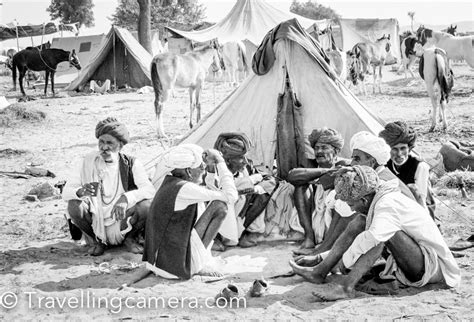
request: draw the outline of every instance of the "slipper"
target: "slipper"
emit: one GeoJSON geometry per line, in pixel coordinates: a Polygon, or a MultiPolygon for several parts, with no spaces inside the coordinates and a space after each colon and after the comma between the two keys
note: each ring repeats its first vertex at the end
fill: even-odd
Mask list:
{"type": "Polygon", "coordinates": [[[361,284],[357,284],[355,288],[358,291],[369,294],[374,295],[394,295],[398,294],[399,290],[399,282],[396,280],[389,280],[384,283],[378,283],[373,279],[371,279],[361,284]]]}
{"type": "Polygon", "coordinates": [[[222,252],[226,251],[226,247],[222,242],[222,241],[218,239],[214,239],[214,242],[211,248],[212,251],[218,251],[222,252]]]}
{"type": "Polygon", "coordinates": [[[267,291],[268,287],[268,285],[266,281],[263,278],[259,280],[255,280],[252,285],[252,286],[249,291],[249,295],[252,297],[260,297],[267,291]]]}
{"type": "Polygon", "coordinates": [[[474,236],[470,236],[467,240],[460,239],[456,241],[453,245],[449,247],[450,250],[455,251],[459,251],[464,250],[469,248],[474,247],[474,236]]]}
{"type": "Polygon", "coordinates": [[[101,243],[99,243],[94,245],[88,250],[88,254],[92,256],[99,256],[103,255],[105,251],[106,245],[101,243]]]}
{"type": "Polygon", "coordinates": [[[238,246],[242,248],[247,248],[257,246],[257,242],[253,240],[251,240],[248,236],[250,235],[245,235],[241,237],[239,241],[238,246]]]}
{"type": "Polygon", "coordinates": [[[239,295],[239,290],[236,286],[232,284],[228,284],[225,288],[220,291],[215,297],[216,304],[221,305],[225,305],[230,302],[232,298],[237,298],[241,295],[239,295]]]}

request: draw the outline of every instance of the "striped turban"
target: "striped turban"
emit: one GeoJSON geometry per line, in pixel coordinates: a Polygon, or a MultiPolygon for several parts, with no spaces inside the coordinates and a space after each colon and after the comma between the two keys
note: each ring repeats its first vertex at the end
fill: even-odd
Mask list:
{"type": "Polygon", "coordinates": [[[417,135],[413,129],[408,126],[405,122],[401,121],[395,121],[397,122],[388,123],[385,127],[385,129],[380,132],[379,136],[385,140],[390,147],[394,146],[401,143],[408,145],[410,149],[414,147],[417,135]]]}
{"type": "Polygon", "coordinates": [[[359,200],[365,196],[374,192],[375,192],[379,185],[379,179],[375,170],[367,166],[354,166],[352,167],[348,167],[338,174],[335,179],[335,184],[336,198],[346,202],[359,200]]]}
{"type": "Polygon", "coordinates": [[[314,150],[314,146],[318,143],[323,144],[328,144],[332,146],[339,152],[342,148],[344,144],[344,140],[339,132],[335,130],[325,127],[317,129],[312,131],[308,138],[311,146],[314,150]]]}
{"type": "Polygon", "coordinates": [[[250,140],[245,133],[237,132],[229,132],[225,133],[221,133],[214,144],[214,148],[218,150],[223,154],[224,158],[230,157],[234,157],[243,156],[247,153],[251,146],[252,145],[250,140]]]}
{"type": "Polygon", "coordinates": [[[102,135],[107,134],[111,135],[124,144],[124,145],[128,143],[130,139],[129,131],[124,124],[120,122],[114,117],[108,117],[97,124],[95,132],[95,135],[97,139],[102,135]]]}

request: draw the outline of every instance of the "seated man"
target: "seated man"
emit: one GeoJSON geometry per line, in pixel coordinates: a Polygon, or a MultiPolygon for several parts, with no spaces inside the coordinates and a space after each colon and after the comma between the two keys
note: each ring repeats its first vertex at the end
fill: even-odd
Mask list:
{"type": "MultiPolygon", "coordinates": [[[[215,143],[214,148],[221,152],[223,156],[228,169],[233,175],[235,183],[239,193],[239,197],[233,208],[229,210],[229,214],[221,228],[220,233],[223,237],[230,240],[228,243],[232,244],[233,240],[239,239],[239,246],[244,247],[249,247],[257,245],[257,237],[265,231],[264,210],[267,204],[270,199],[270,195],[275,186],[275,182],[270,176],[260,173],[251,163],[247,158],[246,155],[251,146],[250,139],[243,133],[237,132],[221,133],[215,143]]],[[[208,168],[208,174],[206,177],[206,185],[211,189],[216,189],[219,185],[219,174],[215,175],[215,168],[208,168]]],[[[224,250],[226,246],[220,246],[220,250],[224,250]]],[[[216,239],[216,244],[221,242],[216,239]]]]}
{"type": "Polygon", "coordinates": [[[408,286],[421,287],[429,283],[444,283],[452,288],[460,284],[460,271],[440,232],[425,209],[416,202],[405,196],[393,185],[381,182],[374,170],[366,166],[355,166],[337,175],[335,182],[336,198],[346,201],[359,216],[354,220],[337,240],[327,257],[315,267],[302,267],[291,261],[290,264],[295,272],[314,283],[323,283],[331,270],[335,269],[341,271],[352,269],[347,276],[325,292],[314,292],[313,295],[324,300],[335,300],[355,296],[354,288],[356,284],[380,256],[384,243],[391,254],[387,260],[385,270],[380,274],[380,278],[395,278],[401,283],[408,286]],[[357,226],[367,227],[359,235],[357,226]]]}
{"type": "Polygon", "coordinates": [[[111,81],[108,79],[106,79],[103,83],[99,80],[95,81],[96,80],[91,80],[90,83],[90,87],[89,85],[90,92],[98,93],[103,94],[110,91],[111,89],[111,81]]]}
{"type": "Polygon", "coordinates": [[[414,156],[411,152],[415,145],[417,134],[405,122],[399,121],[386,124],[384,131],[380,132],[379,136],[383,138],[391,148],[391,158],[387,164],[387,168],[395,174],[412,192],[416,199],[421,205],[429,210],[432,217],[434,218],[434,214],[435,202],[431,192],[429,178],[429,165],[423,161],[414,156]]]}
{"type": "Polygon", "coordinates": [[[293,253],[301,255],[313,253],[315,245],[320,244],[326,236],[335,239],[336,235],[332,233],[338,221],[342,222],[338,224],[344,227],[350,220],[352,213],[348,207],[339,201],[334,200],[334,193],[330,195],[332,188],[324,186],[320,183],[325,176],[335,171],[337,166],[346,164],[345,160],[338,159],[338,155],[342,148],[344,143],[342,136],[336,130],[325,128],[313,130],[309,137],[310,144],[314,151],[317,164],[317,168],[295,168],[289,172],[288,181],[295,186],[294,198],[295,206],[297,210],[300,223],[304,230],[305,238],[299,250],[293,253]],[[314,186],[314,191],[311,191],[310,186],[317,179],[321,179],[314,186]]]}
{"type": "Polygon", "coordinates": [[[63,199],[68,202],[68,212],[74,224],[93,240],[87,241],[93,244],[89,252],[93,256],[103,255],[106,244],[115,245],[125,244],[130,252],[141,253],[144,249],[133,239],[144,227],[149,207],[155,191],[147,176],[145,169],[139,160],[120,152],[123,146],[129,142],[129,133],[125,125],[112,116],[97,124],[95,132],[99,150],[88,154],[84,157],[73,171],[64,188],[62,195],[63,199]]]}
{"type": "Polygon", "coordinates": [[[146,225],[145,246],[143,261],[147,261],[147,268],[157,274],[166,278],[175,278],[190,279],[194,274],[214,276],[220,275],[212,265],[212,257],[210,251],[210,246],[227,214],[227,204],[233,204],[237,198],[237,194],[232,175],[227,168],[223,158],[219,152],[213,149],[207,150],[204,154],[202,148],[193,144],[181,144],[167,151],[161,161],[171,171],[171,175],[166,176],[156,194],[151,206],[146,225]],[[213,191],[201,186],[206,167],[214,167],[219,171],[222,189],[218,191],[213,191]],[[204,202],[210,202],[206,207],[204,202]]]}

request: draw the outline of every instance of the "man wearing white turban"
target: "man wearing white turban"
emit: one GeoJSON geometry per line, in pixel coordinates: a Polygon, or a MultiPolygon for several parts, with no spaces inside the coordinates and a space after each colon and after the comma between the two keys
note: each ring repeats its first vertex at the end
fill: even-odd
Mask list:
{"type": "Polygon", "coordinates": [[[213,260],[210,251],[211,245],[227,213],[227,204],[233,204],[238,197],[233,178],[227,167],[221,154],[217,150],[211,149],[205,151],[199,146],[192,144],[182,144],[168,150],[161,158],[160,163],[171,173],[164,177],[152,203],[147,221],[145,240],[145,248],[143,260],[148,262],[146,267],[156,274],[166,278],[175,278],[190,279],[194,274],[216,276],[220,275],[212,264],[213,260]],[[222,189],[218,191],[213,191],[201,186],[206,167],[215,167],[220,175],[222,189]],[[204,202],[210,202],[206,207],[204,202]]]}

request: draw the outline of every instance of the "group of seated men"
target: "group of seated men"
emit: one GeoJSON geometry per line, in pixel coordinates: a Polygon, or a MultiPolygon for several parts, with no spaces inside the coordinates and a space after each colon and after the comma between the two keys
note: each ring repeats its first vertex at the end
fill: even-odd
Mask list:
{"type": "MultiPolygon", "coordinates": [[[[204,150],[195,144],[180,144],[164,152],[158,165],[164,174],[153,187],[142,164],[138,159],[120,152],[130,138],[126,125],[111,117],[97,123],[95,132],[99,149],[82,158],[68,180],[63,192],[72,222],[82,231],[90,247],[89,253],[94,256],[102,255],[108,245],[125,245],[130,252],[143,253],[143,261],[147,261],[147,269],[165,277],[187,279],[196,274],[214,276],[219,274],[211,254],[212,245],[221,250],[232,245],[247,247],[257,244],[255,236],[265,231],[265,206],[278,185],[277,180],[266,174],[259,173],[245,157],[252,144],[244,133],[223,133],[217,138],[213,149],[204,150]],[[144,231],[144,247],[137,242],[137,236],[144,231]]],[[[368,132],[357,132],[351,140],[352,161],[341,159],[339,154],[344,144],[343,138],[336,130],[326,128],[316,129],[307,137],[316,157],[311,161],[312,167],[292,169],[287,180],[293,185],[292,196],[304,239],[290,264],[294,272],[315,283],[323,283],[330,272],[349,273],[329,294],[314,294],[324,299],[337,299],[354,295],[355,285],[383,253],[387,263],[380,277],[396,279],[406,285],[420,287],[428,283],[442,282],[452,287],[459,284],[460,271],[429,211],[432,201],[429,197],[429,167],[412,153],[417,135],[403,122],[388,123],[378,137],[368,132]]]]}

